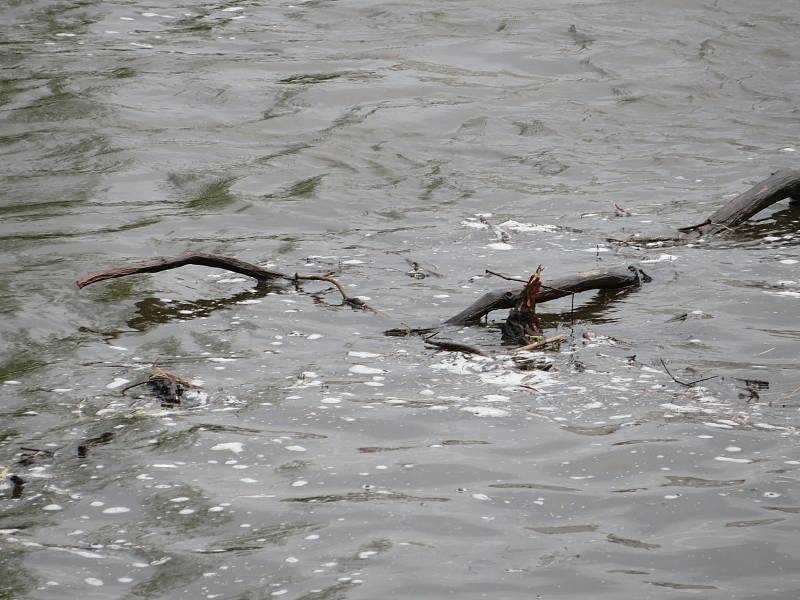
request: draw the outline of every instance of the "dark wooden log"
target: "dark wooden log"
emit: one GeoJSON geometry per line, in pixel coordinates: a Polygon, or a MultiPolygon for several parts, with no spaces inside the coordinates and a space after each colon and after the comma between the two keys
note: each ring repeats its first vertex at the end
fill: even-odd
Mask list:
{"type": "MultiPolygon", "coordinates": [[[[630,266],[626,268],[582,272],[566,277],[553,280],[543,280],[536,302],[541,303],[589,290],[609,290],[623,288],[639,284],[641,280],[639,273],[635,267],[630,266]]],[[[514,307],[525,288],[517,286],[487,293],[461,312],[445,321],[449,325],[465,325],[476,322],[491,311],[510,308],[514,307]]]]}
{"type": "Polygon", "coordinates": [[[152,260],[139,262],[128,266],[114,268],[93,274],[80,279],[76,283],[79,289],[91,284],[110,279],[141,273],[153,273],[176,268],[187,265],[200,265],[232,271],[262,281],[278,279],[292,279],[292,276],[260,267],[256,265],[235,258],[198,252],[189,252],[177,257],[160,257],[152,260]]]}
{"type": "Polygon", "coordinates": [[[696,240],[701,237],[730,232],[766,208],[786,198],[791,198],[793,205],[800,203],[800,170],[780,170],[734,198],[700,223],[690,226],[678,228],[682,235],[681,237],[668,237],[646,238],[633,235],[626,239],[607,238],[607,241],[613,244],[628,246],[641,246],[649,244],[668,245],[682,244],[696,240]]]}
{"type": "Polygon", "coordinates": [[[707,222],[694,228],[683,228],[683,231],[691,229],[690,235],[697,237],[705,235],[714,235],[731,230],[753,217],[757,213],[777,202],[787,198],[800,198],[800,170],[781,170],[736,197],[708,217],[707,222]]]}

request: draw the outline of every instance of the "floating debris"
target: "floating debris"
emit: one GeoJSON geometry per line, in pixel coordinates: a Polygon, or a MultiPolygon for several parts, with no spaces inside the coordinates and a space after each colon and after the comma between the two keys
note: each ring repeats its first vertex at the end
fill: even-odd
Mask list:
{"type": "Polygon", "coordinates": [[[85,458],[95,446],[106,444],[111,442],[115,436],[115,432],[104,432],[98,436],[85,440],[78,446],[77,453],[80,458],[85,458]]]}
{"type": "MultiPolygon", "coordinates": [[[[199,386],[178,376],[163,370],[155,368],[148,378],[142,381],[127,386],[120,391],[124,394],[128,390],[139,386],[146,385],[152,395],[158,399],[162,407],[174,407],[182,404],[183,401],[189,397],[189,392],[201,389],[199,386]]],[[[207,395],[203,392],[192,398],[202,402],[207,399],[207,395]]]]}
{"type": "Polygon", "coordinates": [[[379,501],[403,501],[426,502],[445,502],[450,500],[448,498],[438,497],[426,497],[409,495],[397,492],[381,491],[375,492],[366,491],[362,492],[353,492],[342,494],[334,494],[304,497],[286,498],[281,501],[286,502],[311,503],[332,503],[344,501],[356,502],[379,501]]]}
{"type": "Polygon", "coordinates": [[[18,465],[29,466],[47,458],[51,458],[54,456],[54,452],[50,450],[44,450],[36,448],[24,447],[20,447],[23,453],[17,463],[18,465]]]}
{"type": "Polygon", "coordinates": [[[2,491],[11,488],[11,497],[14,499],[20,498],[22,494],[25,485],[25,481],[17,475],[13,474],[11,465],[5,465],[0,471],[0,491],[2,491]]]}

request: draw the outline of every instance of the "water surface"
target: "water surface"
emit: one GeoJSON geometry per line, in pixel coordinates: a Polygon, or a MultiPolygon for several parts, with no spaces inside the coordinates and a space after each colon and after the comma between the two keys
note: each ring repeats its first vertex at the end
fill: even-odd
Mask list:
{"type": "Polygon", "coordinates": [[[28,483],[18,499],[8,487],[0,500],[0,598],[483,598],[790,598],[798,596],[798,350],[800,209],[782,201],[734,236],[700,245],[643,249],[610,247],[605,238],[665,234],[695,222],[776,169],[797,167],[799,16],[791,2],[664,2],[369,2],[50,2],[6,2],[0,12],[0,151],[4,168],[0,188],[0,382],[0,460],[28,483]],[[568,334],[548,373],[515,369],[492,324],[442,332],[441,336],[488,348],[492,360],[434,352],[418,338],[385,337],[386,328],[435,325],[504,282],[483,275],[485,268],[525,277],[541,263],[549,277],[631,263],[654,278],[640,289],[578,297],[573,326],[568,299],[542,307],[548,334],[568,334]],[[324,285],[256,287],[250,279],[197,266],[76,288],[75,279],[113,264],[188,250],[218,252],[290,272],[331,272],[379,312],[354,312],[324,285]],[[156,366],[203,384],[209,400],[198,408],[162,409],[138,387],[121,396],[123,385],[144,378],[156,366]],[[79,459],[77,445],[106,431],[116,437],[79,459]],[[689,389],[672,381],[660,360],[682,381],[719,376],[689,389]],[[768,381],[753,396],[742,379],[768,381]],[[47,451],[20,465],[25,447],[47,451]],[[412,278],[415,262],[430,276],[412,278]]]}

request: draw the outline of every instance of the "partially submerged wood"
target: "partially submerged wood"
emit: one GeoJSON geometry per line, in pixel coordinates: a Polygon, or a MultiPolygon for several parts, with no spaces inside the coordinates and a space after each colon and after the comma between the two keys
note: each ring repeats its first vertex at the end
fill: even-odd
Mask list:
{"type": "Polygon", "coordinates": [[[374,310],[358,298],[348,296],[342,285],[332,277],[332,272],[320,275],[300,275],[296,273],[292,275],[264,268],[254,264],[231,257],[200,252],[188,252],[176,257],[161,257],[150,260],[137,262],[127,266],[111,268],[82,278],[75,282],[79,289],[98,282],[126,276],[144,273],[154,273],[190,265],[206,266],[234,272],[254,278],[260,282],[278,280],[292,281],[296,284],[300,281],[322,281],[334,285],[340,293],[344,303],[354,308],[368,310],[374,310]]]}
{"type": "Polygon", "coordinates": [[[552,344],[558,344],[562,341],[566,339],[566,334],[559,334],[548,338],[546,338],[521,347],[516,349],[516,352],[522,352],[538,350],[552,344]]]}
{"type": "Polygon", "coordinates": [[[105,280],[143,273],[154,273],[190,265],[206,266],[231,271],[254,278],[260,281],[279,279],[291,279],[291,276],[264,268],[235,258],[199,252],[188,252],[176,257],[161,257],[147,261],[142,261],[126,266],[113,268],[90,275],[80,279],[76,282],[78,289],[105,280]]]}
{"type": "Polygon", "coordinates": [[[82,458],[86,458],[94,447],[110,443],[114,439],[116,434],[113,432],[104,432],[98,436],[86,439],[78,446],[77,451],[78,457],[82,458]]]}
{"type": "MultiPolygon", "coordinates": [[[[642,279],[639,272],[633,265],[626,268],[580,272],[573,275],[553,280],[543,280],[536,301],[541,303],[591,290],[613,290],[641,284],[642,279]]],[[[444,324],[453,325],[467,325],[478,321],[490,312],[495,310],[508,309],[514,307],[525,288],[517,286],[512,288],[507,288],[487,293],[461,312],[446,320],[444,324]]]]}
{"type": "Polygon", "coordinates": [[[792,198],[795,204],[800,197],[800,170],[782,170],[774,173],[769,177],[737,196],[713,213],[701,223],[679,228],[680,237],[668,237],[648,238],[633,236],[625,240],[613,238],[606,238],[609,242],[622,245],[663,244],[676,244],[685,243],[706,236],[731,232],[764,209],[786,198],[792,198]]]}
{"type": "Polygon", "coordinates": [[[121,394],[125,394],[125,392],[139,386],[146,385],[151,394],[157,398],[162,406],[167,407],[172,407],[180,405],[183,399],[185,393],[191,389],[200,389],[199,386],[195,385],[189,381],[178,376],[158,368],[154,368],[152,373],[144,380],[139,382],[128,385],[121,390],[121,394]]]}
{"type": "Polygon", "coordinates": [[[542,287],[541,280],[542,266],[540,265],[529,279],[506,319],[505,323],[501,324],[502,338],[504,343],[523,345],[529,344],[532,339],[541,335],[541,327],[535,313],[537,297],[542,287]]]}
{"type": "Polygon", "coordinates": [[[692,228],[691,234],[696,237],[704,235],[714,235],[731,230],[748,220],[762,210],[786,198],[800,198],[800,170],[781,170],[736,197],[709,216],[706,222],[692,228]]]}
{"type": "Polygon", "coordinates": [[[296,284],[299,280],[312,281],[323,281],[331,284],[335,286],[342,297],[342,302],[355,308],[367,310],[375,312],[375,310],[359,298],[349,296],[341,284],[330,275],[334,274],[332,272],[324,275],[302,275],[294,274],[294,280],[296,284]]]}
{"type": "Polygon", "coordinates": [[[437,340],[431,339],[440,332],[437,332],[423,340],[428,345],[447,351],[458,352],[483,356],[488,355],[483,350],[477,347],[462,343],[445,340],[437,340]]]}

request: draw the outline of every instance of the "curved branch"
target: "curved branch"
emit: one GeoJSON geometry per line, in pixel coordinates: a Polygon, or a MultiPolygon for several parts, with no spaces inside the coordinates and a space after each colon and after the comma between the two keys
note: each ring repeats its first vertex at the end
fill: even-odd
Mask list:
{"type": "Polygon", "coordinates": [[[199,252],[188,252],[176,257],[160,257],[152,260],[139,262],[128,266],[113,268],[90,275],[80,279],[75,284],[80,288],[102,281],[142,273],[153,273],[172,269],[187,265],[201,265],[231,271],[263,281],[277,279],[291,279],[291,276],[275,271],[269,270],[235,258],[199,252]]]}
{"type": "Polygon", "coordinates": [[[324,275],[301,275],[295,274],[292,279],[295,281],[301,280],[312,281],[321,281],[329,283],[335,286],[338,290],[342,297],[343,302],[355,308],[369,310],[375,312],[373,308],[372,308],[359,298],[351,297],[348,295],[342,285],[328,274],[324,275]]]}
{"type": "Polygon", "coordinates": [[[632,236],[627,239],[607,238],[608,243],[625,246],[639,246],[651,244],[683,244],[707,235],[716,235],[726,232],[731,232],[764,209],[788,197],[795,203],[800,199],[800,170],[780,170],[734,198],[698,224],[677,228],[683,237],[662,237],[648,238],[632,236]]]}
{"type": "Polygon", "coordinates": [[[800,197],[800,170],[781,170],[737,196],[725,205],[709,216],[706,223],[697,228],[694,235],[715,235],[732,229],[746,221],[762,210],[781,200],[791,197],[796,198],[800,197]]]}

